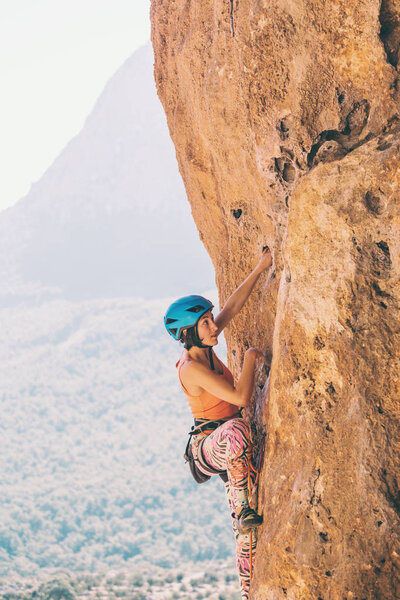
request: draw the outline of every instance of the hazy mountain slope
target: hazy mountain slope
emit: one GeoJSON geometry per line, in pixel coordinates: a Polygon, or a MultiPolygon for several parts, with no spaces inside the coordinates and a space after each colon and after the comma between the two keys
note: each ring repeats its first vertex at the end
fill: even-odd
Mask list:
{"type": "Polygon", "coordinates": [[[131,299],[112,299],[74,303],[61,300],[26,309],[12,308],[0,310],[0,325],[3,335],[0,344],[1,415],[0,552],[0,575],[4,576],[12,570],[21,574],[36,573],[39,568],[52,567],[97,571],[105,567],[148,562],[162,566],[172,566],[189,561],[224,558],[233,554],[234,544],[222,483],[219,479],[199,486],[194,483],[182,457],[192,419],[185,399],[178,386],[175,364],[180,351],[162,328],[162,315],[169,300],[145,302],[131,299]]]}
{"type": "Polygon", "coordinates": [[[43,298],[56,295],[76,299],[95,297],[129,296],[162,297],[213,286],[211,264],[201,244],[190,214],[163,112],[155,91],[152,48],[149,44],[136,52],[110,80],[79,135],[74,138],[40,180],[33,185],[28,195],[16,205],[0,214],[0,301],[7,306],[28,297],[43,298]]]}
{"type": "Polygon", "coordinates": [[[207,289],[213,282],[211,263],[200,242],[191,217],[162,110],[155,92],[150,44],[135,53],[109,82],[80,134],[72,140],[42,178],[17,205],[0,214],[0,381],[1,432],[0,463],[0,575],[35,573],[47,567],[97,571],[101,569],[150,563],[166,567],[182,562],[231,557],[235,547],[221,481],[196,486],[182,458],[192,418],[179,390],[174,366],[180,351],[163,329],[162,318],[166,307],[175,296],[207,289]],[[160,298],[170,296],[169,300],[144,300],[137,297],[160,298]]]}

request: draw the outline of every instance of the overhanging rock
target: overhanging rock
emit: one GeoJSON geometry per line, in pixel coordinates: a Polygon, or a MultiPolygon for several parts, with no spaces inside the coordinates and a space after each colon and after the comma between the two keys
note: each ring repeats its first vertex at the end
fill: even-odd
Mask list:
{"type": "Polygon", "coordinates": [[[227,334],[230,363],[237,375],[247,345],[259,346],[274,355],[268,381],[261,372],[258,383],[265,384],[255,413],[259,426],[267,425],[268,435],[260,498],[264,516],[252,586],[253,599],[395,599],[400,597],[399,386],[400,131],[397,63],[400,37],[400,5],[393,0],[322,1],[201,0],[152,0],[152,35],[155,54],[155,77],[196,224],[214,264],[222,303],[253,266],[265,243],[274,249],[275,273],[262,281],[227,334]]]}

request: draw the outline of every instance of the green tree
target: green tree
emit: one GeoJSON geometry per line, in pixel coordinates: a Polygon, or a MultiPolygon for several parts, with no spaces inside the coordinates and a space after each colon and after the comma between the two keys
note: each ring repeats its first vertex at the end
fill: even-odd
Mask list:
{"type": "Polygon", "coordinates": [[[138,573],[138,574],[133,575],[130,580],[130,584],[135,587],[142,587],[144,584],[144,580],[142,575],[138,573]]]}
{"type": "Polygon", "coordinates": [[[36,596],[37,600],[75,600],[76,597],[69,583],[70,582],[66,582],[57,580],[53,580],[42,584],[39,588],[36,596]]]}

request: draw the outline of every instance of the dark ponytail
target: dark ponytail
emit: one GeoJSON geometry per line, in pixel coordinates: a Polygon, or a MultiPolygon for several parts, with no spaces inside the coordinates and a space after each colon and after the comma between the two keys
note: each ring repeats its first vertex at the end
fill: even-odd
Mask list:
{"type": "Polygon", "coordinates": [[[186,332],[182,332],[180,340],[186,350],[190,350],[190,348],[194,346],[202,348],[207,348],[210,346],[203,345],[201,340],[198,334],[197,322],[196,325],[186,329],[186,332]]]}

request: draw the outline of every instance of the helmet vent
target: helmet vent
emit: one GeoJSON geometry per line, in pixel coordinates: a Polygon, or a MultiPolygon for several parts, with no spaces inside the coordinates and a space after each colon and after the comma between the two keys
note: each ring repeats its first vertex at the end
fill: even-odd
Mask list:
{"type": "Polygon", "coordinates": [[[177,321],[177,319],[169,318],[167,318],[166,323],[168,325],[177,321]]]}
{"type": "Polygon", "coordinates": [[[204,309],[205,307],[201,305],[197,305],[195,306],[187,309],[188,313],[189,312],[197,313],[204,309]]]}
{"type": "Polygon", "coordinates": [[[174,335],[178,334],[177,333],[177,329],[175,328],[170,328],[169,331],[174,335]]]}

